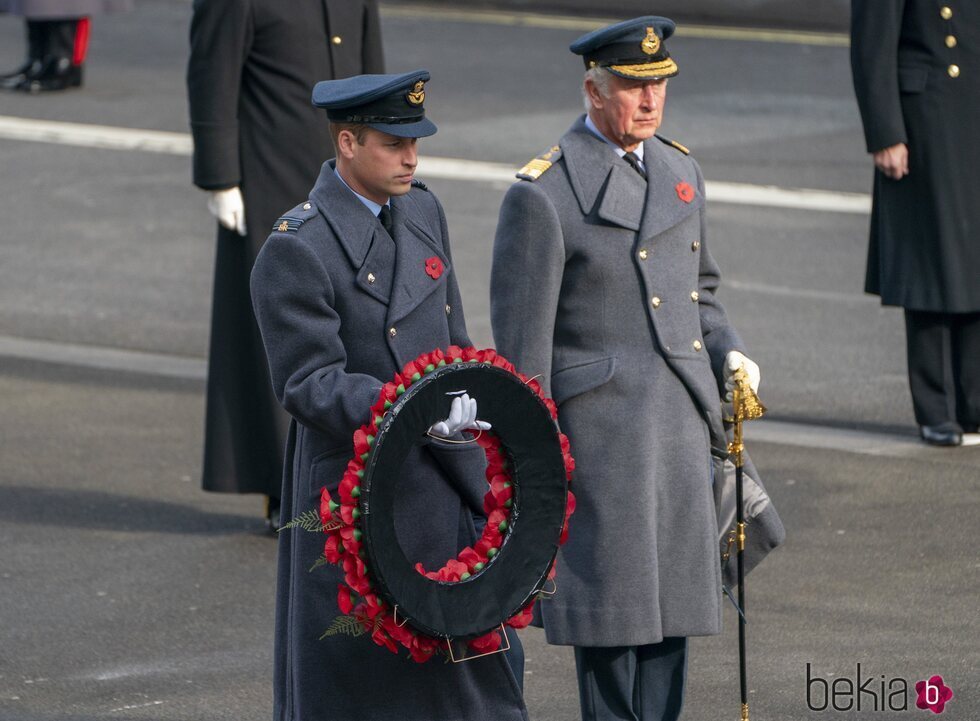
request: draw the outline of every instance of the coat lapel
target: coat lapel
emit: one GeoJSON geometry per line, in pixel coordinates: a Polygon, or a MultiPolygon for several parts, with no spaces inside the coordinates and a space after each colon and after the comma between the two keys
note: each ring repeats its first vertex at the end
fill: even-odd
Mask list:
{"type": "Polygon", "coordinates": [[[639,237],[643,240],[656,236],[679,223],[693,213],[699,211],[704,204],[704,197],[696,186],[696,179],[685,179],[671,163],[670,153],[677,153],[655,138],[652,138],[644,143],[644,161],[648,177],[645,204],[639,228],[639,237]],[[685,202],[678,193],[677,186],[682,183],[688,183],[695,194],[691,202],[685,202]]]}
{"type": "Polygon", "coordinates": [[[448,259],[441,249],[441,244],[436,240],[413,200],[408,196],[391,198],[393,227],[392,231],[396,250],[394,277],[387,319],[387,325],[392,326],[409,314],[438,288],[444,285],[451,270],[448,259]],[[435,257],[443,268],[435,279],[426,272],[426,262],[435,257]]]}

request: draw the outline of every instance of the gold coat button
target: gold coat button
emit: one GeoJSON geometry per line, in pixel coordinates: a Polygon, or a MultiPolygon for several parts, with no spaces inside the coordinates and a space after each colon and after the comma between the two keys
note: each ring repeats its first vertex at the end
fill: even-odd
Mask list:
{"type": "Polygon", "coordinates": [[[311,208],[311,204],[310,203],[305,203],[303,206],[304,211],[305,210],[309,210],[311,208]]]}
{"type": "Polygon", "coordinates": [[[375,283],[376,279],[376,276],[372,273],[369,272],[367,275],[367,281],[370,285],[371,284],[375,283]]]}
{"type": "Polygon", "coordinates": [[[699,294],[697,291],[693,291],[690,295],[692,301],[697,302],[699,298],[699,294]]]}
{"type": "Polygon", "coordinates": [[[948,20],[952,18],[953,14],[952,9],[948,6],[943,6],[940,11],[940,15],[944,20],[948,20]]]}
{"type": "Polygon", "coordinates": [[[952,35],[948,35],[945,39],[945,43],[948,48],[952,48],[956,47],[957,43],[956,37],[952,35]]]}
{"type": "Polygon", "coordinates": [[[342,37],[338,35],[336,35],[331,38],[331,42],[335,45],[341,45],[343,41],[342,37]]]}
{"type": "Polygon", "coordinates": [[[957,78],[960,74],[960,70],[959,66],[955,64],[951,64],[948,68],[948,73],[951,78],[957,78]]]}
{"type": "Polygon", "coordinates": [[[696,252],[700,247],[700,241],[698,240],[694,240],[691,245],[692,251],[696,252]]]}
{"type": "Polygon", "coordinates": [[[397,331],[395,327],[391,327],[389,330],[389,334],[392,338],[396,336],[397,335],[397,331]]]}
{"type": "Polygon", "coordinates": [[[661,304],[661,300],[660,298],[655,296],[656,297],[651,298],[651,304],[654,309],[658,309],[661,304]]]}
{"type": "Polygon", "coordinates": [[[648,251],[645,249],[641,249],[638,254],[639,259],[642,260],[646,260],[648,256],[648,251]]]}
{"type": "Polygon", "coordinates": [[[700,351],[702,348],[702,344],[699,340],[695,340],[692,345],[695,351],[700,351]]]}
{"type": "Polygon", "coordinates": [[[446,314],[449,315],[451,314],[451,307],[448,303],[445,307],[446,314]]]}

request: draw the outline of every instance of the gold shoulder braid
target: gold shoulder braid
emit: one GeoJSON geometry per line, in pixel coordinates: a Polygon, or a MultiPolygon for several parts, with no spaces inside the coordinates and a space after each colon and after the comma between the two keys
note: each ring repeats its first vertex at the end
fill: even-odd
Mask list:
{"type": "Polygon", "coordinates": [[[524,180],[535,181],[555,163],[560,159],[562,152],[558,145],[554,145],[538,156],[530,161],[517,172],[516,177],[524,180]]]}
{"type": "Polygon", "coordinates": [[[690,150],[685,146],[675,141],[669,139],[660,135],[655,135],[659,140],[665,144],[674,148],[682,153],[686,155],[690,155],[690,150]]]}

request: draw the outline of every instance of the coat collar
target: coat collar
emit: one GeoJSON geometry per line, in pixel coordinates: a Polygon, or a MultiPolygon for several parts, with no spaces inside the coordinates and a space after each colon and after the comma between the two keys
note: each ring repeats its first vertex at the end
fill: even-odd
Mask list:
{"type": "Polygon", "coordinates": [[[333,232],[354,267],[361,268],[372,245],[375,233],[383,231],[377,219],[345,185],[335,174],[335,160],[329,160],[322,165],[321,170],[310,196],[333,232]]]}
{"type": "Polygon", "coordinates": [[[594,211],[603,220],[640,233],[640,238],[647,238],[660,233],[678,223],[703,205],[703,198],[697,190],[693,202],[685,203],[679,197],[675,187],[684,181],[682,168],[668,155],[672,151],[654,137],[644,142],[644,158],[648,179],[645,183],[628,165],[620,159],[610,145],[597,137],[586,126],[583,114],[562,138],[560,143],[571,186],[583,213],[587,215],[594,211]]]}
{"type": "Polygon", "coordinates": [[[393,284],[387,319],[388,324],[392,326],[405,317],[438,288],[445,284],[451,271],[450,263],[431,225],[431,219],[427,218],[419,204],[412,195],[421,191],[413,190],[408,195],[391,198],[391,204],[393,225],[392,232],[396,248],[396,258],[393,284]],[[442,268],[437,278],[432,278],[426,271],[426,262],[437,257],[442,268]]]}

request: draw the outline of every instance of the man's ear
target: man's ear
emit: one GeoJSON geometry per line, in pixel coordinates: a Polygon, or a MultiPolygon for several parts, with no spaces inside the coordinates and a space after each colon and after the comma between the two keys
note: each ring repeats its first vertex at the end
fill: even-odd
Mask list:
{"type": "Polygon", "coordinates": [[[354,147],[357,143],[356,135],[351,131],[346,129],[340,131],[337,137],[337,154],[349,160],[354,157],[354,147]]]}
{"type": "Polygon", "coordinates": [[[584,85],[586,94],[589,99],[592,106],[597,109],[601,109],[603,106],[603,101],[604,99],[598,87],[592,78],[585,78],[584,85]]]}

